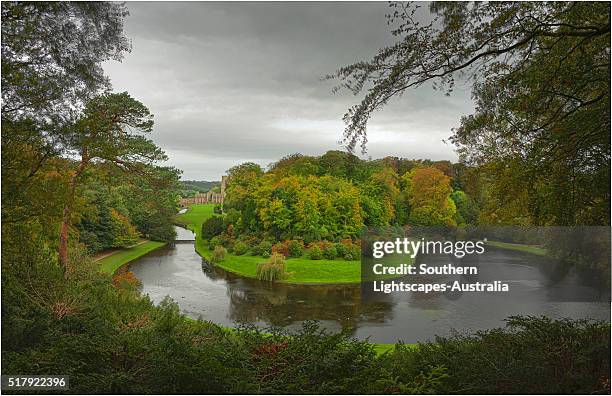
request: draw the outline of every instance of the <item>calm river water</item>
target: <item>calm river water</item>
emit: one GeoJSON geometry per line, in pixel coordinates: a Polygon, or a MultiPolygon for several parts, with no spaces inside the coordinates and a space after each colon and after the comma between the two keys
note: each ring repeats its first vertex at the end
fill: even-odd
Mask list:
{"type": "MultiPolygon", "coordinates": [[[[304,286],[266,283],[253,279],[242,278],[208,264],[195,252],[193,243],[178,243],[172,246],[157,250],[131,263],[129,268],[142,281],[142,292],[157,304],[167,295],[177,302],[182,312],[192,317],[206,319],[222,325],[233,326],[239,323],[296,328],[305,320],[317,320],[331,330],[346,330],[358,338],[380,343],[393,343],[400,339],[408,343],[433,340],[435,335],[448,335],[454,332],[466,332],[502,326],[504,318],[513,315],[545,315],[551,317],[592,318],[610,321],[609,294],[602,295],[583,278],[573,273],[560,279],[557,275],[547,273],[536,265],[526,265],[527,257],[521,253],[500,250],[487,253],[483,274],[492,270],[496,278],[510,282],[512,293],[468,293],[452,296],[437,294],[409,293],[391,294],[375,301],[363,297],[359,286],[304,286]]],[[[177,227],[178,241],[193,240],[192,232],[177,227]]]]}

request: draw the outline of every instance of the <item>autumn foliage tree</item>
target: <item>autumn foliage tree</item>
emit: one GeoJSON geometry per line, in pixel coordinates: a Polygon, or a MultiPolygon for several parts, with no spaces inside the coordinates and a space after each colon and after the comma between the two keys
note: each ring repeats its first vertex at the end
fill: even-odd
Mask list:
{"type": "Polygon", "coordinates": [[[409,198],[410,208],[410,224],[420,226],[456,226],[456,207],[451,197],[452,189],[450,183],[451,179],[438,169],[434,167],[427,167],[423,168],[417,168],[404,175],[404,179],[409,198]]]}
{"type": "Polygon", "coordinates": [[[115,209],[111,209],[110,214],[111,226],[114,234],[113,247],[120,248],[128,247],[138,242],[139,237],[139,233],[126,216],[122,214],[115,209]]]}

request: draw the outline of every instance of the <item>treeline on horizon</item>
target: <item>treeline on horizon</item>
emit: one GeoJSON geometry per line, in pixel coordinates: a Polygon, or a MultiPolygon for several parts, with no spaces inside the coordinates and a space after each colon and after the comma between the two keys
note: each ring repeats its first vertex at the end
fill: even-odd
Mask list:
{"type": "Polygon", "coordinates": [[[214,181],[192,180],[180,180],[180,194],[183,198],[187,197],[191,197],[197,193],[207,192],[211,190],[215,191],[220,189],[221,181],[214,181]]]}

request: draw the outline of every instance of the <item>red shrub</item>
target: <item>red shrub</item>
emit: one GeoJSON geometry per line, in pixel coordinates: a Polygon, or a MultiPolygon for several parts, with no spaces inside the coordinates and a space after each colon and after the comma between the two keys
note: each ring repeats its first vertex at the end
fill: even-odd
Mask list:
{"type": "Polygon", "coordinates": [[[136,287],[140,285],[140,281],[135,277],[134,273],[130,271],[125,271],[127,272],[117,274],[113,276],[113,285],[117,288],[125,288],[136,287]]]}
{"type": "Polygon", "coordinates": [[[275,356],[281,351],[287,348],[287,342],[281,342],[283,343],[275,342],[268,343],[262,344],[256,347],[252,351],[252,356],[255,361],[265,358],[270,358],[275,356]]]}
{"type": "Polygon", "coordinates": [[[285,258],[289,257],[289,250],[287,241],[285,241],[285,243],[278,242],[272,246],[272,254],[277,253],[282,254],[285,258]]]}

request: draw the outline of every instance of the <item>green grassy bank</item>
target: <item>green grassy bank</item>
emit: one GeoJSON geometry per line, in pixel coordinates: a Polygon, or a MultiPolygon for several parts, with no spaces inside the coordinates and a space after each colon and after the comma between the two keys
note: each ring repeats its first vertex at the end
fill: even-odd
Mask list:
{"type": "MultiPolygon", "coordinates": [[[[304,258],[291,258],[286,261],[288,277],[282,282],[300,284],[342,284],[359,283],[361,279],[360,260],[312,260],[304,258]]],[[[187,225],[189,229],[196,233],[196,239],[195,246],[197,253],[209,260],[211,252],[205,245],[200,236],[202,223],[213,215],[214,204],[205,204],[203,205],[192,205],[186,213],[177,216],[178,221],[187,225]]],[[[239,256],[228,253],[223,261],[216,265],[228,271],[247,277],[256,278],[256,272],[257,264],[267,260],[263,257],[243,255],[239,256]]]]}
{"type": "Polygon", "coordinates": [[[121,250],[109,256],[103,258],[99,260],[100,266],[100,270],[103,272],[112,274],[123,265],[143,256],[148,253],[165,245],[167,243],[154,241],[148,241],[126,249],[121,250]]]}

